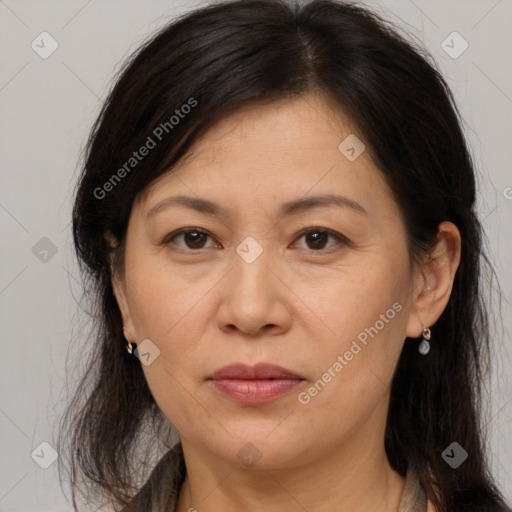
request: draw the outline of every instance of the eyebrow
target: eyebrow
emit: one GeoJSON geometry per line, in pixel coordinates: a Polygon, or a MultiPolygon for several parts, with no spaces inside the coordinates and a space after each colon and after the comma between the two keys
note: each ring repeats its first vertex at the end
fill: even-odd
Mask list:
{"type": "MultiPolygon", "coordinates": [[[[344,196],[335,194],[327,194],[323,195],[311,196],[290,201],[282,204],[278,213],[279,216],[287,216],[303,212],[318,207],[336,206],[347,207],[361,214],[367,215],[368,213],[362,205],[355,201],[344,196]]],[[[172,206],[182,206],[195,211],[206,214],[219,217],[229,217],[229,211],[218,204],[206,199],[188,196],[179,195],[166,198],[149,210],[146,216],[148,220],[152,218],[162,211],[172,206]]]]}

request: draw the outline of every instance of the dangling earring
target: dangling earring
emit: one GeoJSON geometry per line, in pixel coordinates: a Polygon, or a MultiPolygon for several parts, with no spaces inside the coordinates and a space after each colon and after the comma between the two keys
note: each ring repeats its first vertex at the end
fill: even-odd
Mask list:
{"type": "Polygon", "coordinates": [[[427,355],[429,353],[430,349],[430,345],[429,341],[431,337],[431,332],[429,328],[425,327],[424,326],[423,332],[422,334],[423,338],[418,348],[419,353],[423,355],[427,355]]]}

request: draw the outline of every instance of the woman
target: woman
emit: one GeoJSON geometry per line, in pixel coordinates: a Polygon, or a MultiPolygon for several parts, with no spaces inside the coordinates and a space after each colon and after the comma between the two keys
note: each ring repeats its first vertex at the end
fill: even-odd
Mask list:
{"type": "Polygon", "coordinates": [[[474,172],[450,91],[432,63],[378,16],[353,5],[324,0],[298,5],[276,0],[239,0],[198,9],[165,27],[130,59],[109,96],[91,134],[73,211],[74,243],[96,307],[95,347],[87,373],[65,418],[62,436],[70,445],[74,507],[80,473],[118,510],[133,511],[372,511],[509,511],[487,470],[479,415],[480,391],[488,355],[488,335],[479,279],[482,263],[481,228],[476,215],[474,172]],[[142,487],[142,466],[152,464],[151,448],[158,439],[167,451],[142,487]]]}

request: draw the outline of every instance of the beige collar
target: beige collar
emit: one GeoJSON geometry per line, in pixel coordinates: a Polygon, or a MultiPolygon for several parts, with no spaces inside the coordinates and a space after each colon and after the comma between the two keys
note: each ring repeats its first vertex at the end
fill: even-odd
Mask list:
{"type": "Polygon", "coordinates": [[[409,469],[406,474],[405,478],[405,482],[398,510],[398,512],[431,512],[427,507],[427,499],[426,494],[417,475],[417,473],[411,469],[409,469]]]}

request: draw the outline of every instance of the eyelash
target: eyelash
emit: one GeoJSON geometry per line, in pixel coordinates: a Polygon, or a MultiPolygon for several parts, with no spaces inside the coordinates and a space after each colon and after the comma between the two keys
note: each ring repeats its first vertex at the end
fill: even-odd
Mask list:
{"type": "MultiPolygon", "coordinates": [[[[348,239],[342,235],[336,232],[326,228],[314,227],[312,228],[307,228],[299,233],[297,239],[301,238],[311,233],[320,233],[325,234],[335,239],[343,245],[351,245],[348,239]]],[[[177,237],[190,233],[196,233],[208,236],[213,239],[207,231],[197,228],[186,228],[172,233],[163,240],[162,245],[170,245],[177,237]]],[[[339,249],[339,247],[335,247],[328,249],[308,249],[312,253],[320,253],[329,254],[339,249]]],[[[193,249],[177,246],[179,251],[199,253],[209,248],[193,249]]]]}

